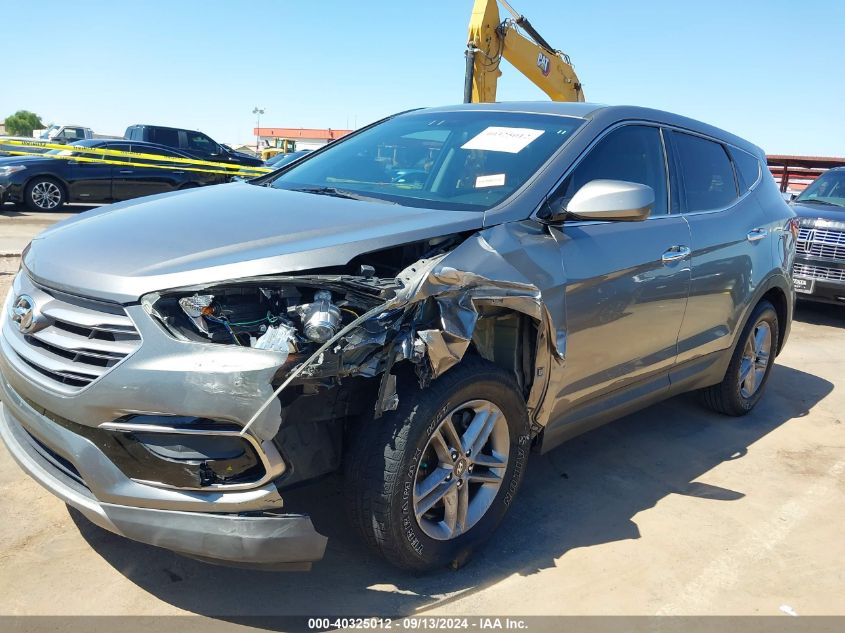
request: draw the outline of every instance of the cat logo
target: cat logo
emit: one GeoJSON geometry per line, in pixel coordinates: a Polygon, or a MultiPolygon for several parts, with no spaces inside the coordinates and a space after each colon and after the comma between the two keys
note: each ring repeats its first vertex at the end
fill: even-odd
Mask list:
{"type": "Polygon", "coordinates": [[[548,57],[541,52],[538,53],[537,64],[541,71],[544,76],[548,76],[550,72],[550,61],[548,57]]]}

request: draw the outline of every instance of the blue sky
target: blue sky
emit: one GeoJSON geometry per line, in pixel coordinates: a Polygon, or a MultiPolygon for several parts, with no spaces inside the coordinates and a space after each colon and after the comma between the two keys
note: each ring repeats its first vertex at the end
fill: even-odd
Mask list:
{"type": "MultiPolygon", "coordinates": [[[[146,122],[201,129],[222,142],[250,142],[256,104],[267,109],[261,125],[285,127],[355,127],[402,109],[459,102],[462,96],[463,52],[472,0],[185,0],[118,2],[111,0],[17,0],[3,4],[0,56],[4,61],[0,98],[0,118],[22,108],[36,111],[47,122],[71,122],[92,126],[97,132],[121,134],[128,124],[146,122]]],[[[841,71],[845,53],[845,2],[835,0],[794,2],[786,0],[626,1],[511,0],[551,44],[570,54],[589,101],[657,107],[707,121],[759,144],[769,152],[845,156],[845,80],[841,71]]],[[[544,94],[504,63],[498,99],[545,99],[544,94]]]]}

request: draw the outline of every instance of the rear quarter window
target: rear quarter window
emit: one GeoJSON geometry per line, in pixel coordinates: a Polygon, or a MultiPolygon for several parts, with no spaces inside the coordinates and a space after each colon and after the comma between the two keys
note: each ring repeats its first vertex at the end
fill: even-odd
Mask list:
{"type": "Polygon", "coordinates": [[[729,206],[738,196],[733,166],[725,148],[722,144],[701,137],[679,132],[673,132],[673,144],[677,153],[679,168],[685,196],[685,211],[690,212],[719,209],[729,206]]]}
{"type": "Polygon", "coordinates": [[[731,148],[731,152],[738,174],[741,187],[743,193],[756,184],[760,177],[761,167],[759,159],[749,153],[737,148],[731,148]]]}

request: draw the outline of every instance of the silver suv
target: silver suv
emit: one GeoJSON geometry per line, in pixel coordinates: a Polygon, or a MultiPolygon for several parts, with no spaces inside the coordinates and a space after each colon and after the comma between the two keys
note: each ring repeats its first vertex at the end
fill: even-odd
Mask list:
{"type": "Polygon", "coordinates": [[[790,276],[798,225],[767,171],[762,150],[721,130],[672,114],[639,108],[547,103],[514,103],[422,109],[385,119],[258,180],[144,198],[100,208],[54,226],[30,243],[2,312],[0,433],[13,456],[32,477],[95,523],[126,537],[220,563],[302,568],[323,557],[326,541],[307,516],[284,502],[289,491],[330,472],[342,474],[349,520],[372,547],[397,566],[419,570],[462,561],[489,536],[514,500],[531,451],[546,452],[576,434],[683,391],[702,390],[706,404],[725,415],[744,415],[755,405],[790,329],[794,292],[790,276]]]}

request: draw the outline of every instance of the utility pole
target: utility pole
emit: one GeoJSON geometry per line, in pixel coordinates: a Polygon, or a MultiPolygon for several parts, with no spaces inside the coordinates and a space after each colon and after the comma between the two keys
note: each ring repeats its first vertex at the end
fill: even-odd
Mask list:
{"type": "Polygon", "coordinates": [[[260,156],[259,143],[260,116],[265,113],[265,109],[255,106],[252,113],[256,115],[256,135],[255,133],[256,141],[256,146],[255,144],[256,151],[256,155],[260,156]]]}

